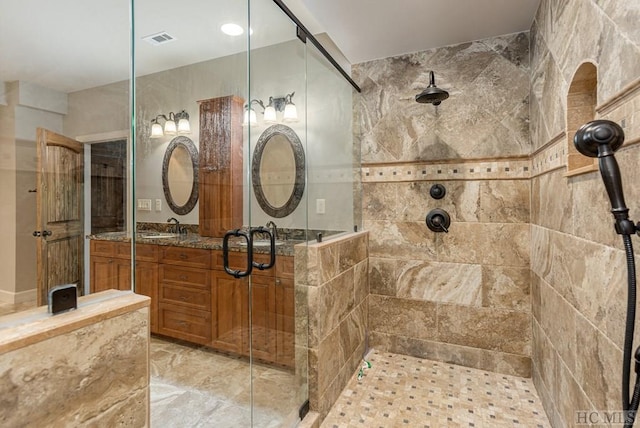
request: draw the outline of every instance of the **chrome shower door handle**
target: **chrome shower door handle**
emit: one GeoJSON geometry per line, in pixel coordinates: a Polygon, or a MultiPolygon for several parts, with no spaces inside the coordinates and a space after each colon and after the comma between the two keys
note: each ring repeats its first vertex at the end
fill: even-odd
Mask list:
{"type": "Polygon", "coordinates": [[[260,270],[271,269],[275,264],[275,237],[271,230],[262,226],[251,230],[251,236],[253,240],[253,234],[259,233],[264,235],[265,234],[269,236],[270,246],[270,258],[269,263],[259,263],[252,261],[252,266],[260,270]]]}
{"type": "Polygon", "coordinates": [[[226,232],[223,239],[223,265],[225,272],[234,277],[239,278],[248,276],[252,273],[253,262],[252,234],[245,232],[240,229],[236,229],[231,231],[226,232]],[[229,239],[232,237],[243,237],[247,243],[247,267],[245,271],[231,269],[229,265],[229,239]]]}

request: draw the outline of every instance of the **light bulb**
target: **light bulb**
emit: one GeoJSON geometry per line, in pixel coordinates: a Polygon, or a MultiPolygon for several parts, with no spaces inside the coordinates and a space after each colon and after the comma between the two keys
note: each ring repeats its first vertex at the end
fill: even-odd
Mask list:
{"type": "Polygon", "coordinates": [[[255,111],[252,109],[246,109],[244,113],[243,124],[241,125],[246,126],[248,125],[253,126],[257,125],[257,117],[255,111]]]}
{"type": "Polygon", "coordinates": [[[160,124],[156,123],[154,123],[151,128],[151,133],[150,138],[159,138],[163,136],[164,135],[162,126],[160,124]]]}
{"type": "Polygon", "coordinates": [[[183,118],[179,120],[177,128],[178,134],[190,134],[191,132],[190,128],[190,124],[188,120],[183,118]]]}
{"type": "Polygon", "coordinates": [[[283,117],[283,121],[286,122],[296,122],[298,119],[296,106],[292,103],[288,103],[285,107],[283,117]]]}
{"type": "Polygon", "coordinates": [[[165,123],[164,128],[164,133],[167,135],[175,135],[177,131],[176,129],[176,125],[175,121],[171,120],[167,120],[165,123]]]}
{"type": "Polygon", "coordinates": [[[264,122],[267,123],[274,123],[277,121],[276,112],[275,108],[271,105],[270,105],[265,108],[264,115],[264,122]]]}

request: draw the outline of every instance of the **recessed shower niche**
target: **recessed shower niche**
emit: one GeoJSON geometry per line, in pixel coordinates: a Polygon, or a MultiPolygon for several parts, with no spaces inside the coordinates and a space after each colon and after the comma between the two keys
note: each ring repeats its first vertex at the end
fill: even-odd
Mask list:
{"type": "Polygon", "coordinates": [[[567,169],[566,176],[572,176],[591,172],[597,170],[597,159],[585,157],[577,151],[573,143],[573,139],[576,131],[585,123],[592,121],[595,117],[595,111],[597,100],[597,68],[592,62],[585,62],[580,65],[576,71],[571,82],[567,97],[567,114],[566,112],[567,130],[567,169]]]}

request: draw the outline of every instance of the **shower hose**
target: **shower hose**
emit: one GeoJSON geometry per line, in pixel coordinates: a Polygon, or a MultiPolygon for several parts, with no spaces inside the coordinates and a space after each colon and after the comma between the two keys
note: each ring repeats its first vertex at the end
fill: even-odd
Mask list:
{"type": "Polygon", "coordinates": [[[634,254],[631,237],[626,235],[622,235],[626,256],[628,278],[628,295],[623,360],[622,391],[622,396],[624,415],[624,428],[632,428],[640,401],[640,347],[636,350],[635,357],[635,365],[636,379],[631,400],[629,402],[630,371],[632,347],[633,343],[636,306],[636,274],[634,254]]]}

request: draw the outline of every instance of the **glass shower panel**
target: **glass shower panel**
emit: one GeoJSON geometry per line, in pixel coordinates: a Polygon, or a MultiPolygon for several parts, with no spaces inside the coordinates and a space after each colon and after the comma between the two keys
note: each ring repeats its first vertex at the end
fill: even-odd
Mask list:
{"type": "Polygon", "coordinates": [[[353,113],[354,98],[359,95],[318,50],[313,44],[307,43],[307,137],[308,169],[309,227],[315,234],[322,233],[324,240],[337,233],[350,232],[361,229],[361,212],[355,207],[360,205],[360,160],[359,145],[355,140],[358,134],[354,128],[353,113]]]}
{"type": "MultiPolygon", "coordinates": [[[[229,426],[248,427],[252,425],[251,367],[249,337],[249,281],[232,277],[224,271],[222,245],[226,230],[244,228],[243,211],[249,209],[243,193],[243,106],[248,96],[248,2],[197,0],[182,4],[135,0],[136,133],[135,186],[136,212],[136,290],[152,296],[151,341],[151,426],[229,426]]],[[[246,268],[246,249],[235,243],[228,262],[235,268],[246,268]]]]}
{"type": "MultiPolygon", "coordinates": [[[[307,237],[306,168],[306,47],[296,36],[296,26],[272,0],[252,0],[250,4],[251,28],[249,62],[250,67],[248,117],[245,129],[247,179],[245,187],[249,201],[249,210],[245,211],[247,224],[254,228],[264,227],[275,233],[275,268],[263,271],[255,269],[251,277],[251,329],[254,426],[293,427],[299,419],[299,413],[308,398],[307,373],[307,356],[306,303],[296,291],[299,273],[294,274],[297,247],[305,245],[307,237]]],[[[257,241],[254,245],[254,251],[258,256],[266,250],[257,241]]]]}

